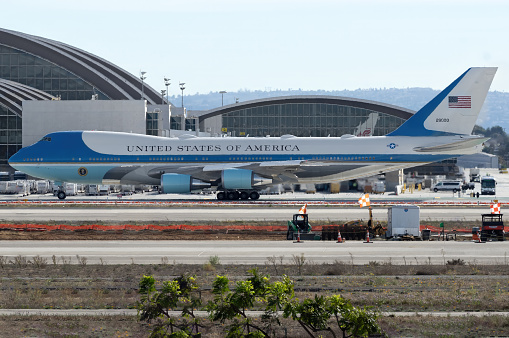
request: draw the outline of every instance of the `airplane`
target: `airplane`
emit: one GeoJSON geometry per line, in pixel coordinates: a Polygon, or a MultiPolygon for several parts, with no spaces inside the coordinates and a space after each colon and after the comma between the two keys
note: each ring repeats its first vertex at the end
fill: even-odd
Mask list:
{"type": "MultiPolygon", "coordinates": [[[[487,138],[470,135],[497,69],[496,67],[472,67],[465,72],[398,128],[385,136],[358,137],[353,135],[343,135],[339,137],[296,137],[292,135],[284,135],[280,137],[199,137],[188,135],[172,138],[119,132],[97,131],[66,131],[50,133],[32,145],[21,149],[9,159],[9,164],[16,169],[35,177],[57,181],[90,184],[127,184],[160,185],[161,193],[185,193],[206,188],[216,190],[218,200],[259,199],[259,190],[275,184],[328,183],[365,177],[479,152],[487,138]]],[[[66,196],[65,191],[59,191],[57,197],[63,200],[66,196]]]]}

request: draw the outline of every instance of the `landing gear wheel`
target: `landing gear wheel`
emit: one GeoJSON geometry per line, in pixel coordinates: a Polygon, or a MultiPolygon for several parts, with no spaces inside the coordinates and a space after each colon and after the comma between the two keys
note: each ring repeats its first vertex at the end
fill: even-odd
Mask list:
{"type": "Polygon", "coordinates": [[[218,192],[216,196],[217,200],[224,200],[225,198],[226,197],[224,192],[218,192]]]}
{"type": "Polygon", "coordinates": [[[249,199],[249,194],[247,192],[243,191],[240,194],[240,198],[241,200],[245,200],[249,199]]]}
{"type": "Polygon", "coordinates": [[[239,193],[235,191],[231,191],[233,192],[228,192],[227,194],[227,198],[230,200],[237,200],[239,197],[239,193]]]}
{"type": "Polygon", "coordinates": [[[62,191],[59,191],[57,195],[58,198],[62,200],[66,198],[66,193],[62,191]]]}
{"type": "Polygon", "coordinates": [[[260,195],[257,191],[252,191],[249,196],[252,200],[256,200],[259,199],[260,195]]]}

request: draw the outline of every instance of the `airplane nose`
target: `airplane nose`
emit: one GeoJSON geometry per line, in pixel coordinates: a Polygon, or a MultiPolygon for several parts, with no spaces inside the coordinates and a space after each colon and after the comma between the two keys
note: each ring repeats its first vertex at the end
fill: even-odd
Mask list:
{"type": "Polygon", "coordinates": [[[19,150],[13,155],[8,159],[8,164],[10,165],[12,163],[20,162],[22,158],[21,156],[22,149],[19,150]]]}

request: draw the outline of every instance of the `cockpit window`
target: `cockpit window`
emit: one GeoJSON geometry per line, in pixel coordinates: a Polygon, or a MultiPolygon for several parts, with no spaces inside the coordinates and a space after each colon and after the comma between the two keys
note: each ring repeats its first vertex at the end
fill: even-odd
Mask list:
{"type": "Polygon", "coordinates": [[[51,137],[48,137],[46,136],[42,138],[41,141],[46,141],[51,142],[51,137]]]}

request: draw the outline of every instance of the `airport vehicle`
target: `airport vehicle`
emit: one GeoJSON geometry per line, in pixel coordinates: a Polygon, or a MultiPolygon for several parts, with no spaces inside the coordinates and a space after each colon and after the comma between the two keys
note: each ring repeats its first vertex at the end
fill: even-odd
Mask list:
{"type": "Polygon", "coordinates": [[[36,181],[36,193],[39,194],[45,194],[49,192],[50,190],[50,185],[48,181],[44,181],[36,181]]]}
{"type": "Polygon", "coordinates": [[[496,181],[494,177],[492,176],[482,176],[480,180],[481,186],[481,195],[495,195],[496,193],[496,181]]]}
{"type": "Polygon", "coordinates": [[[504,226],[502,218],[503,214],[482,214],[481,241],[484,242],[489,238],[500,241],[504,241],[504,226]]]}
{"type": "Polygon", "coordinates": [[[13,175],[13,180],[26,180],[27,178],[27,177],[26,173],[24,173],[20,171],[15,171],[13,175]]]}
{"type": "MultiPolygon", "coordinates": [[[[127,133],[100,131],[71,131],[50,133],[33,145],[23,148],[8,160],[11,166],[32,176],[60,181],[90,184],[113,184],[160,185],[162,193],[185,193],[211,187],[216,190],[218,199],[259,199],[259,190],[275,184],[297,184],[337,182],[384,173],[481,151],[482,145],[486,138],[470,134],[476,121],[497,68],[470,68],[397,129],[386,136],[358,137],[351,135],[323,138],[286,135],[279,137],[199,137],[188,135],[172,138],[127,133]]],[[[65,193],[58,196],[65,199],[65,193]]]]}
{"type": "Polygon", "coordinates": [[[10,173],[8,172],[0,172],[0,181],[10,181],[10,173]]]}
{"type": "Polygon", "coordinates": [[[297,213],[299,214],[294,214],[292,220],[288,222],[287,239],[289,240],[296,239],[298,235],[303,239],[314,239],[315,235],[311,233],[312,228],[308,221],[308,214],[302,213],[297,213]]]}
{"type": "Polygon", "coordinates": [[[75,183],[69,183],[69,182],[64,184],[65,192],[66,195],[69,196],[73,196],[77,195],[77,184],[75,183]]]}
{"type": "Polygon", "coordinates": [[[109,195],[110,193],[110,186],[105,184],[98,186],[99,195],[109,195]]]}
{"type": "Polygon", "coordinates": [[[457,192],[461,190],[462,190],[462,182],[458,180],[446,180],[444,181],[439,182],[431,189],[435,192],[442,191],[450,191],[457,192]]]}
{"type": "Polygon", "coordinates": [[[470,182],[480,182],[480,169],[478,168],[471,168],[470,171],[470,182]]]}

